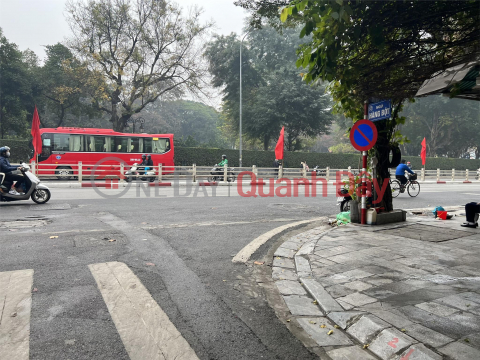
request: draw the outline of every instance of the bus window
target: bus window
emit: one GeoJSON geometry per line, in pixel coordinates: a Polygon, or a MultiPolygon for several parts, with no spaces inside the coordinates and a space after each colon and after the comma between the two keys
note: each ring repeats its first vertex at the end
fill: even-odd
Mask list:
{"type": "Polygon", "coordinates": [[[152,139],[150,138],[143,138],[144,145],[144,149],[143,152],[148,153],[152,153],[152,139]]]}
{"type": "Polygon", "coordinates": [[[168,149],[169,147],[169,139],[163,138],[153,138],[152,141],[152,153],[154,153],[161,154],[166,152],[167,150],[167,141],[168,143],[168,149]]]}
{"type": "Polygon", "coordinates": [[[53,134],[53,151],[62,152],[69,151],[69,140],[70,134],[53,134]]]}
{"type": "Polygon", "coordinates": [[[110,151],[110,139],[109,137],[101,136],[94,136],[86,135],[86,147],[87,151],[94,152],[105,152],[110,151]]]}
{"type": "Polygon", "coordinates": [[[42,141],[42,150],[40,156],[40,161],[44,160],[50,156],[51,154],[52,138],[53,138],[52,134],[46,133],[45,133],[41,135],[42,141]]]}
{"type": "Polygon", "coordinates": [[[122,137],[118,136],[113,138],[114,140],[114,146],[112,150],[114,152],[130,152],[130,150],[128,146],[129,140],[129,138],[127,137],[122,137]]]}
{"type": "Polygon", "coordinates": [[[77,152],[79,151],[83,151],[83,135],[75,135],[71,134],[69,137],[69,151],[77,152]]]}
{"type": "Polygon", "coordinates": [[[128,145],[130,149],[130,152],[135,153],[139,153],[143,152],[143,138],[133,137],[129,139],[128,145]]]}

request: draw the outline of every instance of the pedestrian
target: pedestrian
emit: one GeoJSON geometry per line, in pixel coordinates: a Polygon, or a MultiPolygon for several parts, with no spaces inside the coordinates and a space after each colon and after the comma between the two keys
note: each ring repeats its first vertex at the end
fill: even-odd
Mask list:
{"type": "Polygon", "coordinates": [[[472,202],[465,205],[466,218],[466,222],[460,225],[463,227],[467,227],[474,228],[478,227],[478,219],[480,212],[480,202],[478,203],[472,202]]]}
{"type": "Polygon", "coordinates": [[[275,168],[275,177],[279,178],[278,177],[279,170],[280,164],[280,163],[278,159],[275,159],[273,163],[273,167],[275,168]]]}

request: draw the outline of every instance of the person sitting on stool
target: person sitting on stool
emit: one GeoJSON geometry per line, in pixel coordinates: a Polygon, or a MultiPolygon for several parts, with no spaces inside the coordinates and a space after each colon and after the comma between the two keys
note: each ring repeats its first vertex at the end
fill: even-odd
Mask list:
{"type": "Polygon", "coordinates": [[[478,203],[473,202],[465,205],[466,219],[467,222],[461,225],[463,227],[469,227],[474,228],[478,227],[478,219],[480,211],[480,203],[478,203]]]}

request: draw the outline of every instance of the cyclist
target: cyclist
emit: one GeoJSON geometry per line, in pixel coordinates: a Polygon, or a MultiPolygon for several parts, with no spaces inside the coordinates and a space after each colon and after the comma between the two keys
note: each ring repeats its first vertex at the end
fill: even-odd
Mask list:
{"type": "Polygon", "coordinates": [[[402,190],[403,189],[408,180],[407,179],[405,175],[406,170],[410,174],[414,175],[415,174],[406,164],[406,160],[402,159],[401,162],[401,163],[396,169],[395,176],[396,174],[396,180],[397,178],[400,182],[402,186],[402,190]]]}

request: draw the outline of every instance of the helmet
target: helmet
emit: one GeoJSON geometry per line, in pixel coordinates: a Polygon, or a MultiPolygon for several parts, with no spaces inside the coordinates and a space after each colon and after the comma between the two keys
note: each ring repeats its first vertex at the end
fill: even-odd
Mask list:
{"type": "Polygon", "coordinates": [[[0,148],[0,156],[3,156],[7,158],[10,156],[10,148],[7,146],[5,146],[0,148]]]}
{"type": "Polygon", "coordinates": [[[407,161],[407,165],[410,165],[412,163],[408,162],[407,161]]]}
{"type": "Polygon", "coordinates": [[[145,156],[149,159],[151,159],[151,155],[149,154],[148,154],[145,156]]]}
{"type": "Polygon", "coordinates": [[[146,155],[144,153],[142,156],[142,159],[145,159],[146,157],[146,155]]]}
{"type": "Polygon", "coordinates": [[[227,157],[224,153],[222,156],[222,159],[226,159],[227,157]]]}

